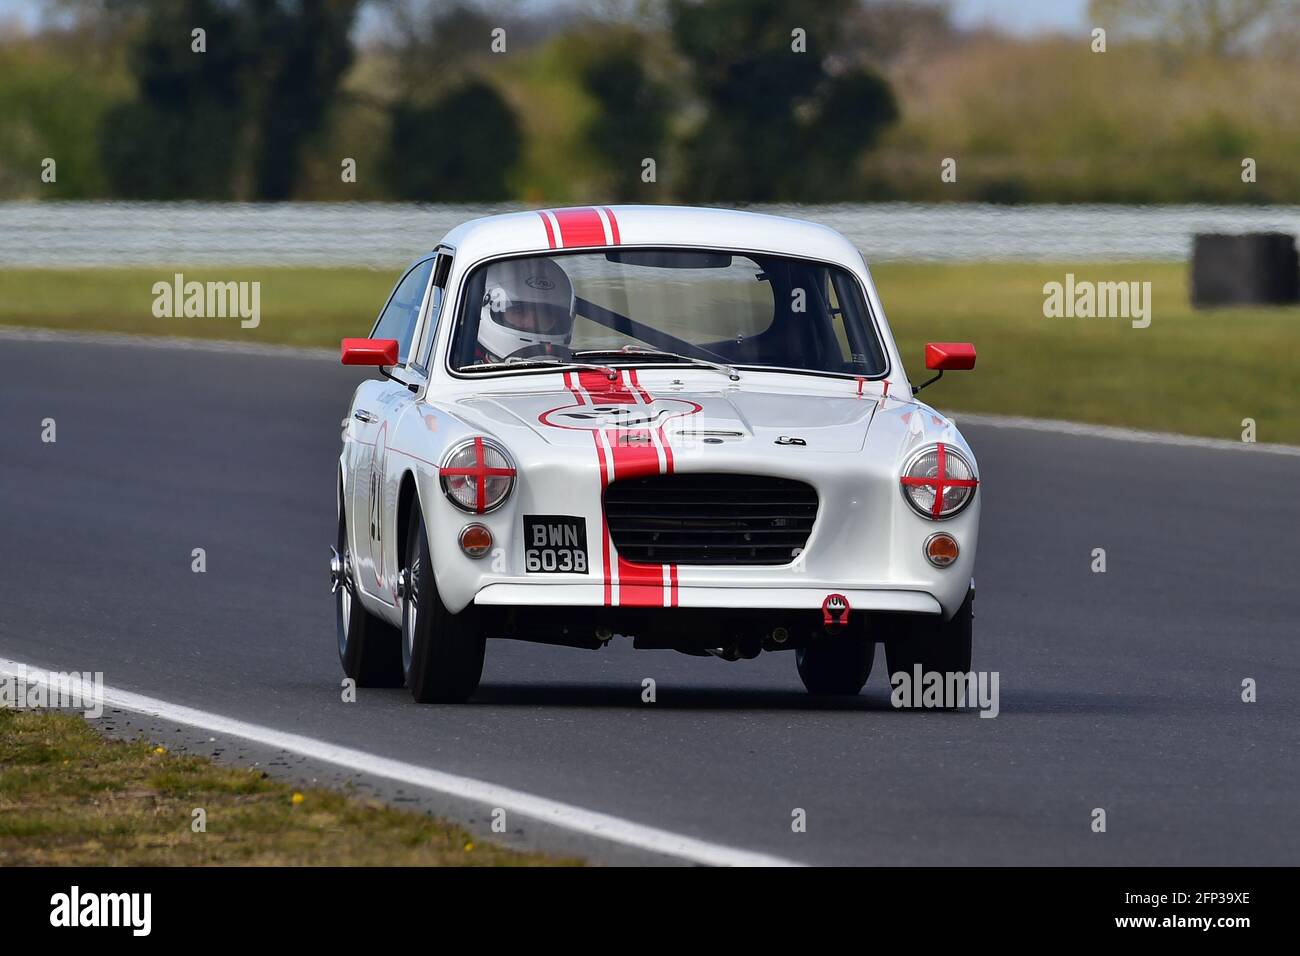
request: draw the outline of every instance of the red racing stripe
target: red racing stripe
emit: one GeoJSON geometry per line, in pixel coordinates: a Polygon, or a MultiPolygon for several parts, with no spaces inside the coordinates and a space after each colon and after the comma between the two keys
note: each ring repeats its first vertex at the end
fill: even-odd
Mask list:
{"type": "MultiPolygon", "coordinates": [[[[617,444],[617,429],[591,431],[600,469],[601,547],[604,585],[603,598],[605,606],[613,606],[614,564],[612,557],[612,543],[604,507],[604,492],[614,477],[617,458],[613,451],[617,444]],[[605,447],[606,440],[610,445],[610,454],[614,461],[608,460],[605,447]]],[[[575,396],[578,404],[587,404],[584,394],[590,397],[592,405],[629,403],[635,401],[621,382],[611,382],[604,373],[596,371],[580,371],[575,374],[571,372],[565,373],[565,382],[575,396]]]]}
{"type": "MultiPolygon", "coordinates": [[[[647,428],[618,430],[611,437],[611,448],[615,449],[615,479],[637,477],[672,471],[672,459],[665,433],[661,424],[653,437],[647,428]],[[662,464],[654,438],[658,437],[664,455],[662,464]]],[[[619,604],[631,606],[673,606],[676,598],[676,567],[670,565],[666,576],[664,564],[641,564],[625,560],[620,556],[618,562],[620,591],[619,604]],[[665,577],[669,582],[665,594],[665,577]]],[[[636,369],[625,373],[631,388],[645,405],[650,405],[653,400],[647,390],[640,385],[636,369]]]]}
{"type": "Polygon", "coordinates": [[[601,492],[602,561],[604,584],[603,598],[605,606],[611,606],[613,602],[613,569],[611,565],[611,539],[604,507],[604,491],[610,480],[608,467],[600,433],[593,430],[592,435],[600,464],[601,492]]]}
{"type": "Polygon", "coordinates": [[[576,373],[578,387],[590,395],[593,403],[612,404],[634,402],[633,398],[621,381],[611,381],[604,372],[595,370],[583,370],[576,373]]]}
{"type": "Polygon", "coordinates": [[[659,457],[649,430],[644,428],[634,429],[607,429],[606,433],[614,458],[614,473],[612,480],[630,479],[659,473],[659,457]]]}
{"type": "Polygon", "coordinates": [[[548,246],[552,249],[556,248],[556,242],[554,232],[551,224],[550,217],[544,210],[537,213],[543,222],[548,242],[548,246]]]}
{"type": "Polygon", "coordinates": [[[647,404],[650,404],[651,400],[647,392],[639,383],[638,374],[636,369],[632,369],[627,372],[632,386],[641,397],[642,401],[647,404]]]}
{"type": "MultiPolygon", "coordinates": [[[[604,512],[603,500],[604,490],[609,482],[608,467],[600,433],[596,431],[591,431],[600,468],[602,564],[604,586],[603,597],[604,604],[609,607],[612,603],[612,571],[610,559],[610,539],[607,522],[604,512]]],[[[566,389],[570,390],[577,404],[583,405],[587,404],[580,376],[566,370],[563,377],[566,389]]]]}
{"type": "MultiPolygon", "coordinates": [[[[665,460],[665,473],[672,473],[674,468],[672,451],[662,424],[657,427],[657,433],[663,452],[665,460]]],[[[647,391],[640,385],[637,375],[637,370],[633,369],[628,372],[632,384],[647,405],[651,404],[652,400],[647,391]]]]}
{"type": "Polygon", "coordinates": [[[577,404],[582,405],[586,404],[586,400],[579,384],[575,381],[573,372],[565,371],[563,377],[566,389],[570,390],[577,404]]]}
{"type": "Polygon", "coordinates": [[[617,245],[621,243],[619,228],[617,222],[614,212],[610,207],[602,207],[609,222],[612,242],[612,244],[617,245]]]}
{"type": "MultiPolygon", "coordinates": [[[[611,480],[619,480],[658,474],[660,469],[659,458],[649,428],[632,429],[610,429],[606,431],[614,459],[614,473],[611,480]]],[[[617,562],[619,589],[619,605],[624,606],[665,606],[663,566],[637,563],[626,560],[620,555],[617,562]]]]}
{"type": "MultiPolygon", "coordinates": [[[[661,424],[653,436],[649,427],[627,428],[609,427],[592,432],[601,468],[602,552],[605,582],[605,605],[636,606],[675,606],[677,602],[677,575],[675,566],[631,562],[619,556],[615,559],[604,506],[604,491],[613,481],[672,471],[672,456],[661,424]],[[663,450],[662,464],[655,440],[656,435],[663,450]],[[617,602],[612,594],[615,583],[618,589],[617,602]]],[[[585,404],[583,393],[596,405],[624,405],[651,404],[653,399],[639,383],[635,369],[620,373],[617,381],[611,382],[602,372],[566,373],[565,384],[578,398],[579,404],[585,404]]]]}
{"type": "Polygon", "coordinates": [[[566,248],[580,246],[601,246],[606,245],[605,231],[599,214],[596,209],[590,207],[557,210],[553,213],[559,225],[562,245],[566,248]]]}
{"type": "Polygon", "coordinates": [[[662,565],[645,565],[628,562],[620,557],[618,562],[619,574],[619,606],[640,607],[658,607],[671,606],[665,596],[662,565]]]}

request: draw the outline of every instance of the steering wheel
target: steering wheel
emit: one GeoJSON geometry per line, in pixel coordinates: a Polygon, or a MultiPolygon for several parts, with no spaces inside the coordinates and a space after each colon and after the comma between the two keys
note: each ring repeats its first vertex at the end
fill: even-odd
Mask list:
{"type": "Polygon", "coordinates": [[[572,355],[572,349],[566,346],[547,343],[535,343],[512,352],[503,362],[521,361],[538,356],[552,356],[561,360],[568,360],[572,355]]]}

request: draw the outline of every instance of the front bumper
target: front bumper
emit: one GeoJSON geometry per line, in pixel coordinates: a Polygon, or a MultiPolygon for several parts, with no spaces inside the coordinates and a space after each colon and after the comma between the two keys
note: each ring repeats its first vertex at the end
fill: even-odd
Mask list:
{"type": "MultiPolygon", "coordinates": [[[[810,610],[820,609],[831,588],[750,587],[699,587],[682,585],[676,591],[678,607],[692,608],[775,609],[810,610]]],[[[598,584],[503,583],[489,584],[476,593],[473,604],[480,606],[550,606],[595,607],[604,605],[604,588],[598,584]]],[[[942,614],[942,607],[935,597],[923,589],[843,589],[836,591],[847,599],[851,610],[930,614],[942,614]]]]}

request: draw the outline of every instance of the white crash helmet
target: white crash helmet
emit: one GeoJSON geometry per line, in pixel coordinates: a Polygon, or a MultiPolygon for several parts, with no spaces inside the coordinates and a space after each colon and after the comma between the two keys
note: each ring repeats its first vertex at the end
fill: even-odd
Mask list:
{"type": "Polygon", "coordinates": [[[567,346],[571,342],[575,305],[575,295],[571,281],[562,268],[549,258],[529,258],[498,262],[488,267],[477,334],[478,344],[489,361],[501,361],[530,346],[567,346]]]}

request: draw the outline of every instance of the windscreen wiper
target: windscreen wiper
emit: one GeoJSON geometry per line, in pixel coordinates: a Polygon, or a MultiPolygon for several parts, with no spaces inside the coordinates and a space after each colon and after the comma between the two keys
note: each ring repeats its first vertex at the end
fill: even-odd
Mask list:
{"type": "Polygon", "coordinates": [[[508,358],[501,362],[489,363],[480,363],[460,368],[460,372],[476,372],[506,369],[522,369],[542,367],[559,367],[600,371],[611,381],[617,380],[618,374],[616,370],[608,366],[584,362],[575,362],[554,357],[538,357],[525,359],[512,359],[508,358]]]}
{"type": "Polygon", "coordinates": [[[575,357],[605,357],[618,358],[622,357],[657,358],[683,362],[700,367],[708,367],[724,373],[733,381],[740,381],[740,376],[733,367],[723,363],[667,351],[652,349],[644,349],[633,346],[625,346],[618,349],[605,349],[585,350],[573,353],[575,357]]]}

